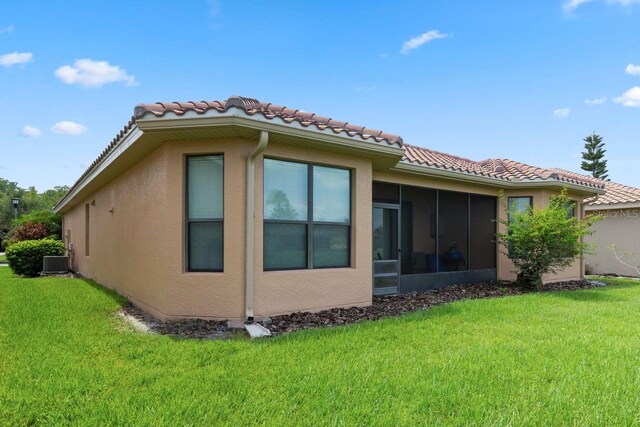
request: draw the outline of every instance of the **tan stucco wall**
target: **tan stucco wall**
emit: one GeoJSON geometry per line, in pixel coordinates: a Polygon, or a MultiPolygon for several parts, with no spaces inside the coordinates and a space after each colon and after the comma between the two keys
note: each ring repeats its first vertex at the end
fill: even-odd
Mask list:
{"type": "Polygon", "coordinates": [[[167,205],[167,193],[161,190],[167,186],[167,158],[165,148],[160,148],[64,215],[64,230],[70,232],[70,241],[73,245],[72,267],[82,274],[139,302],[143,300],[145,308],[151,311],[165,312],[166,275],[164,267],[169,261],[166,248],[170,243],[169,237],[164,231],[168,219],[164,215],[167,205]],[[85,204],[90,205],[90,256],[85,256],[85,204]]]}
{"type": "MultiPolygon", "coordinates": [[[[64,215],[65,229],[69,229],[75,252],[74,268],[81,273],[131,298],[138,304],[162,318],[200,317],[204,318],[241,319],[244,315],[245,287],[244,267],[246,175],[246,158],[258,142],[244,139],[219,139],[217,140],[168,142],[150,156],[64,215]],[[224,273],[197,273],[184,271],[184,157],[190,154],[223,154],[225,187],[224,200],[224,273]],[[89,258],[84,256],[84,208],[94,198],[97,203],[91,209],[91,250],[89,258]],[[113,206],[114,214],[107,212],[113,206]]],[[[258,160],[256,169],[255,290],[255,316],[272,315],[301,310],[319,310],[330,307],[365,305],[371,304],[371,164],[370,160],[272,143],[258,160]],[[263,272],[262,233],[262,156],[340,166],[352,169],[352,255],[351,268],[263,272]]]]}
{"type": "Polygon", "coordinates": [[[620,263],[608,247],[614,244],[618,253],[623,256],[623,260],[632,265],[640,267],[640,208],[632,209],[614,209],[598,211],[590,211],[589,214],[600,214],[604,218],[593,226],[594,234],[585,238],[587,242],[595,245],[595,253],[586,256],[585,262],[592,267],[594,274],[605,274],[609,273],[632,276],[638,276],[635,270],[620,263]]]}
{"type": "MultiPolygon", "coordinates": [[[[525,197],[529,196],[533,197],[533,206],[543,208],[547,206],[551,198],[558,195],[560,191],[551,191],[538,189],[528,190],[504,191],[505,198],[512,197],[525,197]]],[[[557,273],[544,276],[542,281],[547,282],[566,280],[576,280],[582,278],[582,262],[579,258],[569,267],[557,273]]],[[[498,258],[498,280],[515,280],[516,276],[513,263],[504,252],[504,248],[499,248],[500,252],[498,258]]],[[[580,197],[568,193],[568,197],[576,203],[576,215],[579,216],[582,209],[580,197]]],[[[507,218],[507,209],[506,202],[499,202],[499,209],[498,214],[501,219],[507,218]]],[[[506,227],[502,224],[499,224],[498,233],[506,233],[506,227]]]]}
{"type": "MultiPolygon", "coordinates": [[[[239,320],[244,318],[245,288],[245,233],[246,159],[258,141],[239,138],[168,142],[64,214],[64,228],[74,246],[73,269],[129,297],[133,302],[162,319],[194,317],[239,320]],[[198,273],[185,271],[185,238],[184,215],[185,157],[190,154],[224,154],[224,273],[198,273]],[[90,204],[90,256],[85,256],[85,204],[90,204]]],[[[433,188],[497,196],[498,188],[433,179],[408,174],[373,172],[371,160],[272,142],[256,163],[255,278],[255,317],[300,311],[315,311],[331,307],[367,305],[372,301],[371,223],[372,207],[372,181],[377,180],[433,188]],[[351,268],[263,272],[262,181],[262,160],[264,156],[345,167],[352,169],[352,193],[351,268]]],[[[506,192],[506,195],[533,195],[535,205],[545,205],[552,193],[541,190],[506,192]]],[[[498,257],[498,276],[502,279],[513,279],[511,264],[501,253],[498,257]]],[[[550,280],[581,277],[579,263],[550,280]]],[[[505,216],[504,208],[499,204],[499,215],[505,216]]]]}

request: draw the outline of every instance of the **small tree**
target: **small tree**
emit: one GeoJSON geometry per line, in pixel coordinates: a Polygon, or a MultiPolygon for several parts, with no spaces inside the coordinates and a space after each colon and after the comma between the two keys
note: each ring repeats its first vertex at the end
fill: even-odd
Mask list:
{"type": "Polygon", "coordinates": [[[506,226],[507,233],[497,233],[497,240],[502,248],[501,252],[510,257],[516,267],[517,283],[527,288],[536,288],[542,285],[542,275],[556,272],[571,265],[576,258],[590,252],[590,246],[582,241],[583,237],[593,233],[590,229],[591,225],[600,218],[594,215],[581,219],[569,214],[574,203],[567,198],[567,192],[565,188],[560,195],[552,198],[546,208],[539,208],[535,207],[523,212],[509,212],[508,219],[499,219],[498,222],[506,226]]]}
{"type": "Polygon", "coordinates": [[[26,222],[12,230],[10,234],[10,243],[13,244],[21,241],[34,240],[41,240],[46,238],[51,235],[49,228],[45,224],[41,223],[31,222],[26,222]]]}
{"type": "Polygon", "coordinates": [[[605,180],[608,178],[607,161],[603,159],[605,152],[603,138],[594,132],[593,134],[584,138],[586,151],[582,152],[582,156],[583,160],[581,166],[582,169],[591,173],[593,177],[605,180]]]}
{"type": "Polygon", "coordinates": [[[293,207],[290,202],[287,195],[284,191],[280,190],[272,190],[267,197],[267,205],[272,206],[271,214],[273,218],[288,220],[293,220],[297,218],[297,211],[293,207]]]}

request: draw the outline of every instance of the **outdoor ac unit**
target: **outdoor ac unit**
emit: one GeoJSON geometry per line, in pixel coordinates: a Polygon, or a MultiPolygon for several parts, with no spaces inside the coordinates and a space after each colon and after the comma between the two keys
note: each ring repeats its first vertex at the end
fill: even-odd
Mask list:
{"type": "Polygon", "coordinates": [[[43,274],[63,274],[68,272],[68,263],[69,259],[68,256],[43,256],[43,274]]]}

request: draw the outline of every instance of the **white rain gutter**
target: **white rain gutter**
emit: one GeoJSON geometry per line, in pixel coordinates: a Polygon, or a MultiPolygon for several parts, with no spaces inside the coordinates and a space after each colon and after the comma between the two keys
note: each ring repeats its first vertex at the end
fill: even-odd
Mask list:
{"type": "Polygon", "coordinates": [[[255,165],[257,157],[266,149],[268,143],[269,135],[267,131],[261,131],[258,144],[254,150],[247,158],[246,220],[245,269],[245,280],[246,290],[245,313],[247,322],[252,323],[254,316],[254,239],[255,217],[255,165]]]}

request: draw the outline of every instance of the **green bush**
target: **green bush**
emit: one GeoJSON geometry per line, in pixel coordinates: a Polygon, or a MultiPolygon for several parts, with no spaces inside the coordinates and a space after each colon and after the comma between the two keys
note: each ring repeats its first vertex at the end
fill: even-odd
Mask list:
{"type": "Polygon", "coordinates": [[[543,208],[534,207],[525,212],[509,212],[508,219],[499,219],[498,222],[504,225],[508,232],[497,234],[497,241],[503,248],[503,253],[511,258],[517,274],[516,283],[528,288],[536,288],[542,285],[542,276],[551,273],[556,273],[569,266],[579,257],[590,252],[593,247],[583,241],[583,237],[594,234],[590,228],[593,223],[601,219],[593,214],[580,220],[571,214],[572,202],[567,196],[567,190],[563,189],[560,195],[551,198],[547,207],[543,208]]]}
{"type": "Polygon", "coordinates": [[[49,210],[36,210],[27,214],[21,215],[18,219],[11,221],[11,228],[15,229],[27,223],[41,223],[45,225],[51,235],[56,236],[58,239],[62,239],[62,216],[49,210]]]}
{"type": "Polygon", "coordinates": [[[6,252],[6,257],[10,268],[15,274],[33,277],[37,276],[42,270],[44,256],[59,256],[65,254],[65,247],[63,241],[48,239],[41,240],[29,240],[15,243],[8,248],[6,252]]]}

